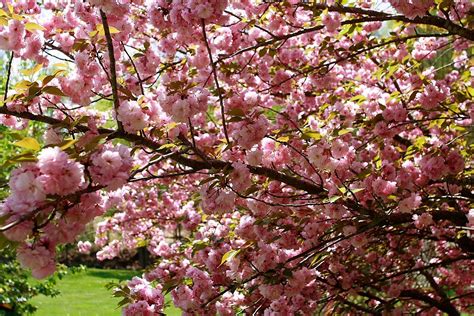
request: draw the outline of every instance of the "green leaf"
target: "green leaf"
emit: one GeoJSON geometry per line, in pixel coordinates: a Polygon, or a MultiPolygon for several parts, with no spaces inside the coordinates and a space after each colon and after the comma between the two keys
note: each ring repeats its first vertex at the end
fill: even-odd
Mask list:
{"type": "Polygon", "coordinates": [[[246,190],[245,193],[246,196],[251,195],[253,193],[254,193],[260,189],[256,184],[254,184],[246,190]]]}
{"type": "Polygon", "coordinates": [[[322,139],[322,135],[318,132],[314,131],[305,131],[303,135],[304,138],[310,138],[315,140],[319,140],[322,139]]]}
{"type": "Polygon", "coordinates": [[[63,70],[59,70],[54,73],[55,74],[49,75],[43,78],[42,82],[42,86],[45,86],[57,76],[60,74],[66,72],[63,70]]]}
{"type": "Polygon", "coordinates": [[[205,184],[206,183],[210,182],[211,181],[216,179],[214,177],[210,177],[205,179],[201,181],[200,181],[199,185],[201,186],[205,184]]]}
{"type": "Polygon", "coordinates": [[[234,116],[243,117],[245,116],[245,112],[242,109],[238,108],[234,108],[228,111],[227,112],[228,115],[234,116]]]}
{"type": "Polygon", "coordinates": [[[231,117],[231,118],[226,121],[228,122],[239,122],[244,120],[245,118],[241,116],[235,116],[231,117]]]}
{"type": "Polygon", "coordinates": [[[29,31],[39,30],[40,31],[47,30],[44,27],[36,23],[30,22],[29,22],[25,24],[25,29],[29,31]]]}
{"type": "Polygon", "coordinates": [[[124,298],[118,303],[117,308],[119,308],[130,303],[131,302],[129,298],[127,297],[124,298]]]}
{"type": "Polygon", "coordinates": [[[28,137],[25,138],[15,143],[14,144],[14,145],[20,147],[36,151],[39,151],[41,147],[40,146],[40,145],[36,139],[28,137]]]}
{"type": "Polygon", "coordinates": [[[289,141],[290,137],[288,136],[282,136],[278,138],[277,137],[277,141],[284,143],[287,143],[289,141]]]}
{"type": "Polygon", "coordinates": [[[174,280],[167,282],[163,285],[162,292],[165,292],[163,293],[168,294],[172,290],[178,286],[178,283],[174,280]]]}
{"type": "Polygon", "coordinates": [[[370,173],[372,170],[369,168],[367,168],[363,170],[357,174],[357,178],[360,180],[367,178],[367,177],[370,173]]]}
{"type": "Polygon", "coordinates": [[[60,145],[59,143],[59,147],[62,149],[60,150],[64,150],[74,145],[74,144],[78,142],[78,139],[68,139],[64,140],[60,145]]]}
{"type": "Polygon", "coordinates": [[[354,189],[351,189],[351,192],[354,193],[354,194],[362,191],[366,189],[364,188],[358,188],[354,189]]]}
{"type": "Polygon", "coordinates": [[[325,200],[324,202],[329,203],[333,203],[340,199],[342,197],[338,195],[334,195],[336,196],[333,196],[325,200]]]}
{"type": "Polygon", "coordinates": [[[205,249],[209,244],[206,242],[202,240],[197,240],[193,242],[192,247],[193,251],[192,252],[194,256],[195,252],[205,249]]]}
{"type": "Polygon", "coordinates": [[[172,143],[168,143],[170,144],[164,144],[158,148],[158,150],[169,149],[176,147],[176,145],[172,143]]]}
{"type": "Polygon", "coordinates": [[[35,74],[37,72],[42,69],[43,65],[44,64],[37,64],[37,65],[30,69],[28,69],[20,70],[20,73],[26,76],[30,76],[35,74]]]}
{"type": "Polygon", "coordinates": [[[317,253],[319,254],[315,255],[310,264],[310,267],[314,267],[316,265],[320,262],[324,260],[329,255],[326,253],[317,253]]]}
{"type": "Polygon", "coordinates": [[[241,251],[241,249],[236,249],[238,250],[232,250],[225,253],[222,258],[220,265],[224,264],[224,263],[229,261],[239,254],[241,251]]]}
{"type": "MultiPolygon", "coordinates": [[[[97,32],[96,34],[99,34],[101,36],[105,36],[105,30],[103,24],[99,24],[98,26],[97,24],[96,32],[97,32]]],[[[108,27],[110,34],[115,34],[121,32],[118,29],[112,26],[110,26],[108,27]]],[[[95,34],[93,35],[90,34],[90,35],[92,38],[95,34]]]]}
{"type": "Polygon", "coordinates": [[[43,88],[42,87],[42,91],[45,93],[60,96],[66,96],[59,88],[52,86],[47,86],[43,88]]]}
{"type": "Polygon", "coordinates": [[[351,132],[351,129],[342,129],[340,130],[339,130],[337,134],[340,136],[344,135],[351,132]]]}

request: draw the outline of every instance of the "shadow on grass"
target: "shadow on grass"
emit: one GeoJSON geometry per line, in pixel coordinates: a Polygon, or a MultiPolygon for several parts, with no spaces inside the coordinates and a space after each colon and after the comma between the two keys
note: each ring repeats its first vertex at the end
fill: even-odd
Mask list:
{"type": "Polygon", "coordinates": [[[101,278],[110,279],[115,279],[121,281],[130,279],[134,277],[135,276],[141,275],[141,271],[129,270],[101,270],[97,269],[89,270],[89,269],[85,271],[88,275],[101,278]]]}

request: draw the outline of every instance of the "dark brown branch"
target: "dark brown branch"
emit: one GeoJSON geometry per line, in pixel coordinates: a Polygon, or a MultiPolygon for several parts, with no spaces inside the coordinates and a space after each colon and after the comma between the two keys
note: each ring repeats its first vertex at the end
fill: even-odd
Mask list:
{"type": "MultiPolygon", "coordinates": [[[[110,83],[112,88],[112,92],[114,104],[115,113],[118,117],[118,110],[120,103],[118,94],[117,81],[116,69],[115,64],[116,62],[114,54],[114,50],[113,43],[106,15],[101,9],[100,13],[103,25],[105,35],[107,44],[109,58],[110,78],[110,83]]],[[[117,122],[119,130],[123,130],[123,126],[121,122],[117,118],[117,122]]]]}
{"type": "Polygon", "coordinates": [[[426,303],[433,307],[435,307],[451,316],[459,316],[460,314],[450,303],[446,304],[445,302],[441,302],[432,298],[426,294],[423,293],[413,289],[411,290],[403,290],[400,295],[400,297],[406,297],[421,301],[426,303]]]}
{"type": "Polygon", "coordinates": [[[52,206],[56,206],[59,202],[71,199],[76,199],[82,195],[82,194],[94,192],[100,190],[104,188],[104,186],[91,186],[84,189],[68,195],[63,197],[59,196],[51,196],[56,199],[52,200],[54,201],[49,202],[29,213],[12,222],[0,227],[0,232],[5,231],[21,223],[34,217],[40,211],[52,206]]]}
{"type": "Polygon", "coordinates": [[[53,57],[55,57],[62,60],[70,62],[74,62],[75,58],[74,57],[71,53],[65,51],[60,47],[56,46],[49,42],[47,42],[44,44],[47,48],[48,47],[53,50],[60,52],[69,58],[69,59],[60,58],[56,56],[53,57]]]}
{"type": "MultiPolygon", "coordinates": [[[[321,194],[324,198],[326,191],[319,186],[304,180],[299,179],[291,176],[286,175],[276,170],[265,167],[254,166],[248,165],[250,172],[257,175],[265,176],[274,180],[282,182],[295,188],[295,189],[302,190],[311,194],[321,194]]],[[[176,162],[193,169],[197,171],[205,169],[213,168],[217,170],[222,170],[225,168],[232,169],[231,164],[225,161],[210,159],[206,161],[195,160],[185,157],[180,153],[174,153],[168,157],[176,162]]],[[[139,145],[143,145],[149,148],[154,149],[159,153],[164,154],[172,153],[167,149],[159,149],[161,144],[145,137],[133,134],[129,134],[123,131],[116,131],[99,127],[98,132],[101,134],[109,134],[109,139],[118,138],[124,139],[139,145]]],[[[34,114],[29,112],[15,112],[10,110],[5,107],[0,107],[0,114],[11,115],[17,117],[46,123],[50,125],[69,125],[65,122],[48,116],[34,114]]],[[[80,124],[74,127],[74,131],[85,132],[89,131],[89,127],[80,124]]]]}
{"type": "Polygon", "coordinates": [[[3,99],[3,100],[5,104],[8,97],[9,83],[11,75],[11,71],[14,55],[14,54],[12,51],[10,57],[8,64],[7,72],[7,76],[5,86],[4,98],[3,99]]]}
{"type": "Polygon", "coordinates": [[[204,42],[207,49],[213,74],[215,84],[219,99],[221,113],[222,119],[223,129],[227,144],[230,144],[230,142],[227,130],[225,115],[224,103],[223,100],[222,93],[218,79],[216,65],[213,60],[211,48],[210,48],[207,37],[205,27],[205,23],[203,18],[202,23],[202,31],[204,39],[204,42]]]}
{"type": "Polygon", "coordinates": [[[122,45],[125,53],[128,57],[134,69],[137,76],[139,85],[142,95],[145,95],[145,92],[143,86],[143,82],[140,75],[138,70],[132,58],[126,49],[125,45],[122,41],[122,45]]]}
{"type": "Polygon", "coordinates": [[[437,16],[426,15],[421,17],[417,17],[413,19],[410,19],[402,15],[392,15],[388,13],[353,7],[338,5],[333,5],[331,6],[323,4],[314,3],[306,7],[309,9],[316,9],[323,10],[328,9],[328,11],[333,12],[356,14],[372,17],[377,17],[383,19],[388,18],[391,20],[399,21],[408,23],[430,25],[445,29],[452,34],[458,35],[474,42],[474,30],[469,29],[437,16]]]}

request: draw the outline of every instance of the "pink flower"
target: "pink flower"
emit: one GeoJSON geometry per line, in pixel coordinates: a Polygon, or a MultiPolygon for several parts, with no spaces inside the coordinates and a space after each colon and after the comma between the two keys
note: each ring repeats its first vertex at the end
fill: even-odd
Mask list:
{"type": "Polygon", "coordinates": [[[399,206],[398,207],[400,212],[405,213],[409,213],[413,210],[417,208],[421,205],[421,201],[422,201],[421,197],[415,193],[412,193],[409,197],[404,199],[399,202],[399,206]]]}
{"type": "Polygon", "coordinates": [[[339,13],[335,12],[331,12],[324,14],[322,17],[322,23],[326,26],[326,30],[331,33],[334,32],[340,27],[341,23],[341,17],[339,13]]]}
{"type": "Polygon", "coordinates": [[[131,304],[124,308],[124,315],[129,316],[152,316],[156,315],[154,306],[149,304],[147,301],[140,300],[131,304]]]}
{"type": "Polygon", "coordinates": [[[130,133],[135,133],[140,130],[144,129],[148,124],[147,122],[148,116],[142,109],[139,104],[135,101],[125,101],[120,104],[117,113],[117,119],[122,123],[125,130],[130,133]]]}
{"type": "Polygon", "coordinates": [[[336,139],[332,144],[331,151],[332,156],[337,159],[339,159],[345,157],[349,151],[349,146],[345,142],[340,139],[336,139]]]}
{"type": "Polygon", "coordinates": [[[434,223],[432,218],[431,214],[427,213],[423,213],[420,215],[416,215],[418,214],[413,215],[413,219],[416,227],[420,229],[433,224],[434,223]]]}
{"type": "Polygon", "coordinates": [[[67,154],[58,147],[50,147],[42,150],[38,156],[38,166],[42,175],[37,179],[42,183],[45,193],[50,194],[67,195],[76,191],[84,184],[83,173],[83,166],[75,161],[69,159],[67,154]]]}
{"type": "Polygon", "coordinates": [[[402,285],[398,283],[394,283],[392,284],[391,284],[387,292],[387,293],[389,296],[394,298],[399,296],[401,292],[402,288],[402,285]]]}
{"type": "Polygon", "coordinates": [[[121,246],[118,240],[112,240],[108,245],[103,247],[102,250],[98,251],[96,254],[97,260],[102,261],[108,259],[112,259],[116,257],[120,254],[121,248],[121,246]]]}
{"type": "Polygon", "coordinates": [[[351,244],[356,248],[361,248],[365,245],[366,245],[368,241],[365,235],[363,234],[359,234],[349,239],[351,240],[351,244]]]}
{"type": "Polygon", "coordinates": [[[474,227],[474,209],[471,209],[467,215],[468,221],[468,226],[470,227],[474,227]]]}
{"type": "Polygon", "coordinates": [[[34,204],[42,201],[45,199],[46,195],[45,195],[42,183],[38,180],[39,173],[39,169],[32,165],[13,170],[10,178],[9,183],[13,196],[15,196],[17,201],[20,200],[23,202],[34,204]]]}
{"type": "Polygon", "coordinates": [[[234,200],[235,202],[236,195],[235,193],[227,190],[210,187],[210,184],[206,184],[202,187],[201,192],[202,200],[201,204],[204,211],[209,214],[216,213],[230,212],[234,209],[235,205],[234,200]]]}
{"type": "Polygon", "coordinates": [[[386,121],[392,121],[399,122],[404,121],[407,117],[407,111],[400,102],[392,103],[394,102],[387,104],[387,106],[383,112],[383,116],[386,121]]]}
{"type": "Polygon", "coordinates": [[[377,178],[377,179],[373,181],[372,186],[374,193],[380,196],[386,196],[394,193],[397,191],[396,182],[383,180],[382,178],[377,178]]]}
{"type": "Polygon", "coordinates": [[[91,157],[91,164],[89,169],[92,179],[99,184],[107,186],[111,190],[115,190],[119,188],[127,182],[133,162],[130,156],[130,150],[126,147],[120,144],[114,147],[109,146],[103,148],[95,153],[91,157]]]}
{"type": "Polygon", "coordinates": [[[232,165],[233,169],[234,168],[230,175],[231,182],[233,187],[236,191],[241,192],[245,191],[251,184],[251,175],[246,165],[239,162],[234,162],[232,165]]]}
{"type": "Polygon", "coordinates": [[[25,28],[23,22],[17,19],[10,19],[8,22],[8,28],[4,30],[4,31],[0,33],[0,49],[5,50],[9,50],[13,51],[18,52],[24,47],[25,33],[25,28]]]}
{"type": "Polygon", "coordinates": [[[409,18],[414,18],[418,16],[422,16],[426,15],[428,10],[434,5],[434,0],[389,0],[390,4],[399,12],[409,18]]]}
{"type": "Polygon", "coordinates": [[[90,254],[91,248],[92,248],[92,244],[88,241],[79,241],[77,245],[78,247],[78,252],[84,254],[90,254]]]}
{"type": "Polygon", "coordinates": [[[246,121],[237,125],[233,131],[232,136],[236,141],[239,145],[246,149],[251,149],[251,147],[259,143],[263,138],[266,134],[269,126],[268,120],[261,114],[258,118],[249,122],[246,121]]]}
{"type": "MultiPolygon", "coordinates": [[[[3,232],[4,236],[8,239],[14,241],[20,242],[24,241],[27,237],[33,233],[33,229],[34,225],[32,221],[24,221],[3,232]]],[[[6,222],[6,224],[8,224],[16,221],[19,218],[16,216],[11,216],[6,222]]]]}
{"type": "Polygon", "coordinates": [[[191,311],[194,309],[199,307],[199,302],[196,301],[194,297],[193,292],[188,286],[185,286],[181,285],[172,291],[171,294],[173,300],[173,304],[177,307],[178,307],[185,311],[191,311]]]}
{"type": "Polygon", "coordinates": [[[54,259],[55,255],[54,246],[47,242],[45,240],[31,244],[30,243],[21,245],[17,250],[17,257],[21,265],[26,268],[31,268],[33,277],[40,279],[44,278],[54,273],[55,269],[55,263],[54,259]]]}
{"type": "Polygon", "coordinates": [[[448,87],[441,83],[436,83],[434,84],[430,84],[426,86],[424,92],[419,96],[419,100],[422,105],[425,109],[430,110],[435,108],[442,102],[446,99],[450,91],[448,87]]]}
{"type": "Polygon", "coordinates": [[[442,177],[446,174],[447,170],[444,158],[440,156],[433,157],[431,156],[424,156],[420,162],[419,164],[422,172],[425,175],[430,179],[436,180],[442,177]]]}
{"type": "Polygon", "coordinates": [[[258,289],[261,295],[267,299],[271,300],[275,300],[279,298],[282,295],[283,291],[283,287],[280,285],[273,285],[261,284],[258,289]]]}
{"type": "Polygon", "coordinates": [[[446,159],[446,163],[449,173],[454,174],[456,174],[464,170],[465,164],[464,159],[460,154],[458,151],[451,151],[448,155],[446,159]]]}

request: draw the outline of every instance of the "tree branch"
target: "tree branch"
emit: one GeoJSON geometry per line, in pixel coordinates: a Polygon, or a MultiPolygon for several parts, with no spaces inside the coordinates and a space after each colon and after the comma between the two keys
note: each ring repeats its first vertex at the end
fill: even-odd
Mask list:
{"type": "Polygon", "coordinates": [[[378,17],[378,18],[398,21],[416,24],[421,24],[435,26],[446,30],[453,34],[458,35],[469,40],[474,41],[474,30],[469,29],[437,16],[426,15],[421,17],[417,17],[413,19],[410,19],[402,15],[392,15],[388,13],[378,11],[339,5],[328,5],[315,3],[305,7],[309,9],[327,10],[333,12],[356,14],[374,17],[378,17]]]}
{"type": "Polygon", "coordinates": [[[435,307],[451,316],[459,316],[460,314],[451,304],[447,304],[443,302],[440,302],[434,299],[427,295],[416,290],[412,289],[413,290],[403,290],[400,295],[400,297],[406,297],[415,299],[426,303],[433,307],[435,307]]]}
{"type": "Polygon", "coordinates": [[[115,63],[116,63],[114,54],[114,50],[113,43],[106,15],[101,9],[100,13],[103,25],[105,35],[107,44],[109,59],[110,77],[110,81],[111,85],[114,104],[115,113],[117,117],[116,118],[119,130],[123,130],[123,125],[118,119],[118,109],[120,105],[119,96],[118,97],[117,79],[115,63]]]}
{"type": "Polygon", "coordinates": [[[207,48],[208,53],[212,69],[214,80],[219,98],[220,107],[222,119],[223,128],[227,144],[230,144],[229,136],[228,135],[225,116],[225,112],[222,94],[218,79],[217,74],[216,66],[213,60],[212,53],[211,49],[208,42],[205,27],[205,23],[203,18],[202,20],[202,31],[206,48],[207,48]]]}
{"type": "Polygon", "coordinates": [[[5,90],[4,94],[3,103],[6,103],[6,101],[8,97],[9,83],[11,75],[11,71],[14,55],[13,51],[12,50],[8,64],[7,72],[7,76],[5,86],[5,90]]]}

